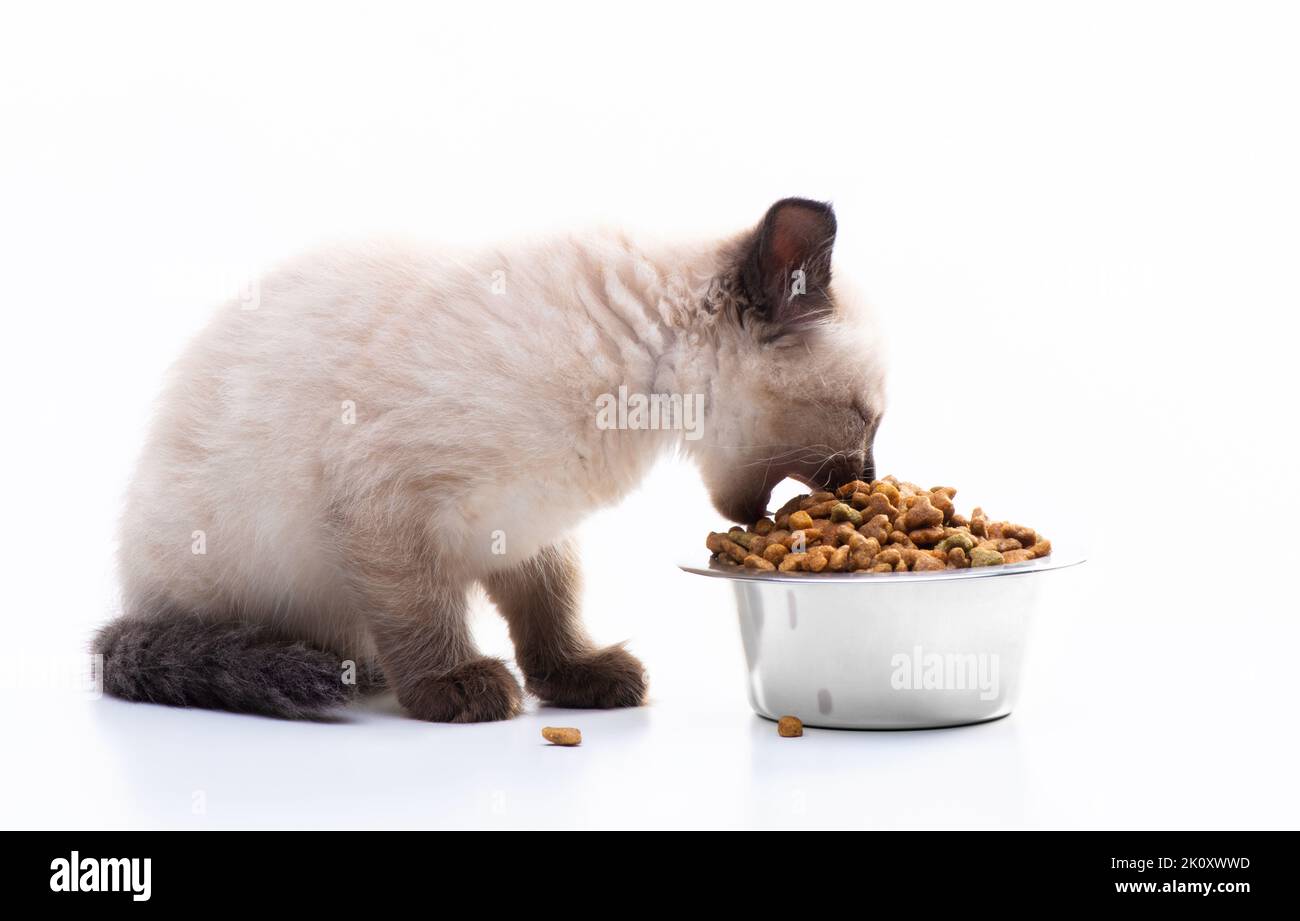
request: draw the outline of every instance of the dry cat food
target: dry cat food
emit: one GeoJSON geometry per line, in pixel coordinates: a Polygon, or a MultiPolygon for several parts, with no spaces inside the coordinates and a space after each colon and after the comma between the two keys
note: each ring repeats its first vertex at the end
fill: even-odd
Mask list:
{"type": "Polygon", "coordinates": [[[581,733],[579,729],[570,727],[548,727],[542,728],[542,735],[549,742],[555,745],[566,746],[578,746],[581,742],[581,733]]]}
{"type": "Polygon", "coordinates": [[[762,518],[746,529],[708,535],[707,546],[719,563],[763,571],[798,572],[921,572],[1019,563],[1050,555],[1051,543],[1032,528],[991,519],[977,506],[968,517],[958,513],[953,502],[957,491],[951,487],[924,488],[890,476],[872,483],[855,480],[834,491],[794,497],[771,518],[762,518]]]}
{"type": "Polygon", "coordinates": [[[803,733],[803,726],[801,721],[797,717],[791,716],[783,716],[778,721],[777,727],[778,735],[786,738],[801,737],[803,733]]]}

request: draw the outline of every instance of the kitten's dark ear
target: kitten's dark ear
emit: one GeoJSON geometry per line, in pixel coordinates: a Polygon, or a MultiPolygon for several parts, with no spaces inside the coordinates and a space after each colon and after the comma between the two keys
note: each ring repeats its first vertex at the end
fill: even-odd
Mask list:
{"type": "Polygon", "coordinates": [[[785,325],[815,319],[832,309],[828,289],[831,278],[831,258],[837,227],[833,210],[829,204],[798,198],[787,198],[773,204],[752,236],[741,266],[741,281],[751,307],[769,322],[785,325]]]}

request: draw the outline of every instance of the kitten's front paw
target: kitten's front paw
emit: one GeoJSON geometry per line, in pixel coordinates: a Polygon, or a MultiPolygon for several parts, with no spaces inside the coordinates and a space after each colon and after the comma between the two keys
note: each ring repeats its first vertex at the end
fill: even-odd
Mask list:
{"type": "Polygon", "coordinates": [[[521,708],[522,696],[518,683],[505,664],[499,659],[484,657],[462,663],[444,675],[421,678],[398,690],[398,699],[411,715],[423,721],[463,723],[503,720],[517,715],[521,708]]]}
{"type": "Polygon", "coordinates": [[[644,668],[639,660],[620,646],[610,646],[570,660],[543,673],[527,674],[526,688],[545,702],[556,706],[574,708],[614,708],[640,706],[644,703],[647,687],[647,679],[644,668]]]}

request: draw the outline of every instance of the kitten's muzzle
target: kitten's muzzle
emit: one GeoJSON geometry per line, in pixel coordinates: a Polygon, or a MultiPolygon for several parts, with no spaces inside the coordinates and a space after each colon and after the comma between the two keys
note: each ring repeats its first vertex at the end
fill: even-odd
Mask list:
{"type": "Polygon", "coordinates": [[[834,491],[846,483],[859,479],[868,482],[875,480],[875,465],[871,450],[867,448],[866,452],[856,452],[835,458],[820,465],[815,469],[807,469],[790,473],[791,477],[814,490],[834,491]]]}

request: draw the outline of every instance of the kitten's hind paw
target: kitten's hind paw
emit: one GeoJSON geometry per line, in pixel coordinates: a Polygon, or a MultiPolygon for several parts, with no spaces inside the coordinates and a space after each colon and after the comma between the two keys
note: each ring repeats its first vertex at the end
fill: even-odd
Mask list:
{"type": "Polygon", "coordinates": [[[573,658],[542,673],[528,674],[526,684],[528,690],[546,703],[561,707],[602,709],[641,706],[645,701],[647,678],[642,663],[620,645],[607,647],[573,658]]]}

